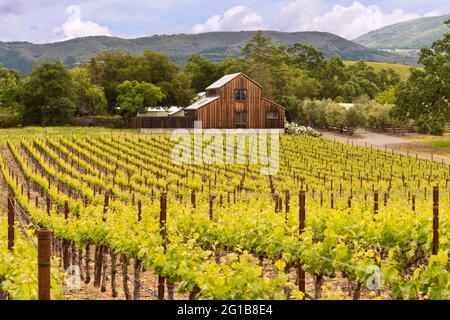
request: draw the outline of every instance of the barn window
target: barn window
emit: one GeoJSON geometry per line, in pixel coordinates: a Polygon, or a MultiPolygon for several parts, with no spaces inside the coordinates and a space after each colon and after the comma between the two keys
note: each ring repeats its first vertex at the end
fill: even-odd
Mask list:
{"type": "Polygon", "coordinates": [[[271,112],[266,112],[266,119],[271,119],[275,120],[279,119],[279,113],[276,111],[269,111],[271,112]]]}
{"type": "Polygon", "coordinates": [[[247,89],[236,89],[235,92],[235,100],[238,101],[246,101],[247,99],[247,89]]]}
{"type": "Polygon", "coordinates": [[[236,112],[235,115],[235,123],[236,127],[245,127],[247,124],[247,112],[236,112]]]}
{"type": "Polygon", "coordinates": [[[209,89],[211,90],[207,90],[206,93],[206,97],[214,97],[219,96],[219,90],[215,89],[209,89]]]}

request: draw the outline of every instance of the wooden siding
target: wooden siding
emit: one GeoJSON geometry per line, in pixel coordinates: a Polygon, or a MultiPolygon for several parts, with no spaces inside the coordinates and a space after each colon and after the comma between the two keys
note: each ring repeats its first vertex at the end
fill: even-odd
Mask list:
{"type": "Polygon", "coordinates": [[[262,125],[262,128],[284,128],[285,114],[285,109],[284,109],[268,99],[262,98],[261,110],[263,114],[263,119],[260,125],[262,125]],[[279,116],[278,115],[278,120],[272,120],[266,119],[266,113],[268,112],[277,112],[279,116]]]}
{"type": "Polygon", "coordinates": [[[194,124],[195,118],[189,117],[141,117],[139,118],[135,118],[140,125],[136,127],[145,128],[163,128],[167,129],[182,128],[194,128],[194,124]]]}
{"type": "Polygon", "coordinates": [[[236,112],[247,112],[248,126],[246,127],[250,129],[257,128],[283,128],[285,113],[284,109],[272,102],[262,97],[262,90],[260,86],[243,75],[240,75],[218,90],[221,98],[197,110],[197,120],[202,121],[204,129],[219,128],[235,128],[235,121],[234,117],[236,112]],[[235,89],[247,89],[247,97],[246,101],[235,101],[235,89]],[[266,112],[271,111],[278,111],[279,115],[279,120],[266,121],[266,112]]]}

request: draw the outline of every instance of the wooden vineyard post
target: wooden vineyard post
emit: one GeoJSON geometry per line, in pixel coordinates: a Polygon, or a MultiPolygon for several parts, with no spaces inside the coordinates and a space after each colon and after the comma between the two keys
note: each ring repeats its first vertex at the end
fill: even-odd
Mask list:
{"type": "MultiPolygon", "coordinates": [[[[304,232],[305,226],[305,218],[306,209],[305,211],[306,199],[306,195],[305,191],[301,190],[299,194],[299,235],[300,235],[304,232]]],[[[305,280],[305,272],[302,267],[301,263],[298,268],[299,284],[299,291],[303,293],[304,294],[306,293],[305,280]]]]}
{"type": "MultiPolygon", "coordinates": [[[[163,193],[161,194],[160,205],[160,234],[162,238],[164,251],[166,250],[166,230],[167,208],[167,193],[163,193]]],[[[164,296],[165,278],[159,275],[158,278],[158,299],[160,300],[164,300],[164,296]]]]}
{"type": "Polygon", "coordinates": [[[209,200],[209,215],[210,221],[212,221],[214,216],[213,217],[214,205],[214,198],[216,198],[212,195],[210,195],[209,200]]]}
{"type": "Polygon", "coordinates": [[[435,186],[433,192],[433,243],[432,252],[433,256],[438,254],[439,246],[439,187],[435,186]]]}
{"type": "Polygon", "coordinates": [[[323,205],[323,193],[324,192],[320,191],[320,204],[321,208],[323,205]]]}
{"type": "Polygon", "coordinates": [[[50,300],[50,279],[52,247],[52,235],[50,230],[46,229],[40,229],[37,231],[38,247],[38,300],[50,300]]]}
{"type": "Polygon", "coordinates": [[[414,213],[416,209],[415,204],[416,206],[416,197],[413,193],[412,198],[412,210],[414,213]]]}
{"type": "Polygon", "coordinates": [[[142,201],[140,200],[138,200],[138,221],[139,223],[142,219],[142,201]]]}
{"type": "Polygon", "coordinates": [[[331,209],[334,209],[334,194],[335,193],[331,192],[330,203],[331,201],[331,209]]]}
{"type": "Polygon", "coordinates": [[[109,201],[110,197],[108,192],[105,192],[104,206],[103,215],[103,219],[102,217],[103,222],[106,222],[106,214],[108,210],[109,206],[109,201]]]}
{"type": "Polygon", "coordinates": [[[290,193],[289,191],[285,191],[285,222],[287,222],[288,218],[288,216],[290,208],[290,193]]]}
{"type": "Polygon", "coordinates": [[[378,214],[379,204],[379,194],[376,190],[374,193],[374,214],[378,214]]]}
{"type": "MultiPolygon", "coordinates": [[[[68,241],[67,240],[63,240],[63,251],[64,249],[63,258],[63,265],[65,270],[67,270],[68,269],[70,265],[69,256],[69,250],[70,250],[68,241]]],[[[65,201],[64,208],[64,217],[66,221],[68,220],[69,212],[69,210],[68,201],[65,201]]]]}
{"type": "Polygon", "coordinates": [[[49,196],[47,194],[46,203],[47,213],[50,217],[51,205],[51,200],[49,196]]]}
{"type": "Polygon", "coordinates": [[[9,194],[7,199],[8,203],[8,249],[9,251],[13,251],[14,245],[14,222],[15,224],[14,217],[14,210],[13,203],[12,194],[9,194]]]}
{"type": "MultiPolygon", "coordinates": [[[[107,249],[104,245],[100,245],[96,250],[95,258],[94,277],[94,287],[98,288],[99,287],[101,286],[102,280],[102,270],[104,266],[104,257],[106,253],[107,249]]],[[[103,222],[106,222],[106,215],[108,211],[109,207],[109,202],[110,196],[108,192],[105,192],[104,203],[104,207],[102,219],[103,222]]]]}
{"type": "Polygon", "coordinates": [[[281,196],[279,196],[278,199],[278,212],[282,212],[283,208],[283,200],[281,196]]]}
{"type": "Polygon", "coordinates": [[[196,193],[194,189],[191,194],[191,203],[193,208],[195,209],[196,207],[196,193]]]}

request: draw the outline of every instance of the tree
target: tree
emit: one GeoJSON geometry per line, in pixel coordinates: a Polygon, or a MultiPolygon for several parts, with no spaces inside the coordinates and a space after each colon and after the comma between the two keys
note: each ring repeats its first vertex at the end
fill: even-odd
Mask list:
{"type": "Polygon", "coordinates": [[[388,127],[392,125],[391,118],[389,114],[389,113],[392,108],[392,106],[391,105],[381,104],[375,104],[371,106],[370,106],[367,111],[367,120],[369,127],[374,128],[379,130],[383,130],[388,127]]]}
{"type": "Polygon", "coordinates": [[[390,69],[382,69],[378,74],[378,78],[376,82],[377,85],[380,91],[384,91],[396,86],[401,82],[401,79],[398,73],[393,70],[394,69],[388,68],[390,69]]]}
{"type": "Polygon", "coordinates": [[[183,73],[179,73],[170,81],[160,82],[159,85],[165,98],[161,101],[162,105],[169,106],[179,106],[184,107],[190,105],[192,101],[196,95],[196,93],[191,87],[191,78],[187,75],[183,73]]]}
{"type": "Polygon", "coordinates": [[[354,130],[365,125],[366,123],[366,119],[363,113],[359,110],[355,108],[351,107],[346,110],[344,116],[344,125],[347,130],[351,132],[354,132],[354,130]]]}
{"type": "Polygon", "coordinates": [[[307,71],[284,64],[272,71],[272,87],[274,100],[285,107],[287,112],[287,117],[289,121],[293,121],[301,123],[305,120],[303,113],[301,101],[308,98],[313,99],[319,96],[321,87],[321,85],[318,80],[309,76],[307,71]]]}
{"type": "Polygon", "coordinates": [[[107,101],[102,87],[93,84],[92,81],[91,76],[87,68],[76,68],[71,71],[74,82],[75,104],[77,109],[76,114],[79,116],[90,116],[103,115],[107,113],[107,101]]]}
{"type": "Polygon", "coordinates": [[[117,100],[119,108],[119,114],[127,118],[134,117],[139,113],[143,113],[149,107],[155,107],[158,102],[162,101],[165,97],[160,88],[152,84],[144,82],[132,81],[127,80],[117,87],[118,92],[119,94],[117,100]]]}
{"type": "Polygon", "coordinates": [[[339,105],[334,103],[329,103],[326,108],[326,119],[328,126],[335,128],[339,128],[341,132],[342,133],[345,126],[345,111],[346,111],[345,107],[339,105]]]}
{"type": "Polygon", "coordinates": [[[131,81],[146,82],[162,88],[164,93],[168,100],[173,101],[181,100],[175,95],[179,92],[175,90],[166,90],[169,88],[168,83],[179,87],[178,79],[179,68],[168,56],[160,53],[149,50],[145,50],[144,54],[140,56],[129,53],[119,51],[111,52],[101,52],[92,58],[87,65],[92,77],[93,83],[103,87],[108,103],[110,113],[114,113],[117,105],[118,90],[118,86],[127,80],[131,81]]]}
{"type": "Polygon", "coordinates": [[[326,116],[327,107],[330,101],[322,100],[315,100],[317,101],[309,100],[305,100],[303,103],[303,112],[305,116],[309,126],[316,128],[325,128],[328,126],[326,116]]]}
{"type": "Polygon", "coordinates": [[[191,79],[192,87],[196,92],[200,92],[204,91],[207,87],[218,79],[224,76],[224,68],[222,64],[216,64],[205,58],[204,58],[197,54],[195,54],[188,59],[185,67],[184,72],[189,75],[191,79]]]}
{"type": "Polygon", "coordinates": [[[359,62],[352,65],[347,68],[347,72],[349,77],[347,81],[342,85],[342,96],[348,100],[346,101],[352,101],[356,98],[365,95],[373,99],[380,90],[377,85],[377,81],[379,80],[378,75],[373,68],[364,62],[359,62]]]}
{"type": "Polygon", "coordinates": [[[388,104],[392,105],[395,104],[396,94],[396,88],[394,87],[390,87],[388,88],[382,92],[379,93],[375,98],[376,101],[380,104],[388,104]]]}
{"type": "MultiPolygon", "coordinates": [[[[427,131],[436,135],[442,135],[444,131],[444,127],[450,120],[450,33],[446,33],[442,39],[434,42],[432,48],[425,48],[421,49],[419,62],[424,66],[424,69],[417,69],[413,68],[411,76],[408,81],[399,87],[396,97],[396,107],[392,110],[391,115],[401,120],[413,119],[416,123],[421,131],[427,131]]],[[[450,27],[450,19],[445,23],[450,27]]]]}
{"type": "Polygon", "coordinates": [[[323,68],[326,61],[324,54],[313,47],[305,45],[299,43],[295,43],[292,47],[287,49],[287,51],[290,56],[291,64],[299,68],[308,70],[312,71],[316,71],[323,68]]]}
{"type": "Polygon", "coordinates": [[[317,76],[322,84],[322,88],[321,97],[326,98],[333,99],[341,95],[341,90],[340,92],[341,84],[343,83],[348,79],[348,75],[346,73],[345,66],[341,59],[337,55],[327,61],[320,73],[317,76]]]}
{"type": "Polygon", "coordinates": [[[114,112],[116,106],[117,92],[117,87],[126,80],[133,80],[137,75],[131,75],[129,71],[132,65],[135,65],[135,56],[130,53],[116,51],[114,52],[102,52],[91,58],[87,65],[90,72],[93,83],[102,87],[103,87],[108,103],[110,113],[114,112]]]}
{"type": "Polygon", "coordinates": [[[246,44],[241,50],[241,52],[245,59],[248,59],[255,63],[265,65],[276,66],[285,61],[287,57],[285,53],[285,48],[281,46],[275,45],[270,37],[265,37],[262,31],[257,31],[252,38],[246,44]]]}
{"type": "Polygon", "coordinates": [[[21,91],[21,95],[24,106],[24,121],[28,124],[53,125],[63,124],[67,122],[70,117],[74,115],[76,109],[74,103],[74,83],[71,75],[68,69],[59,61],[54,62],[45,62],[37,65],[26,80],[21,91]]]}
{"type": "Polygon", "coordinates": [[[0,127],[7,127],[15,125],[20,121],[22,114],[22,106],[18,100],[18,96],[21,84],[21,79],[19,73],[13,70],[0,67],[0,127]]]}

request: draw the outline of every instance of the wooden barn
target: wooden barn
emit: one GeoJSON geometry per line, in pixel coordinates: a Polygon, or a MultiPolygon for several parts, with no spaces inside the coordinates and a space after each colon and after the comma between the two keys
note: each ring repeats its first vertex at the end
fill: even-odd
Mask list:
{"type": "Polygon", "coordinates": [[[201,121],[204,129],[226,129],[237,128],[258,129],[267,128],[280,129],[284,128],[285,122],[285,109],[262,96],[262,87],[243,73],[237,73],[224,76],[206,89],[206,95],[185,109],[185,116],[196,120],[201,121]]]}

